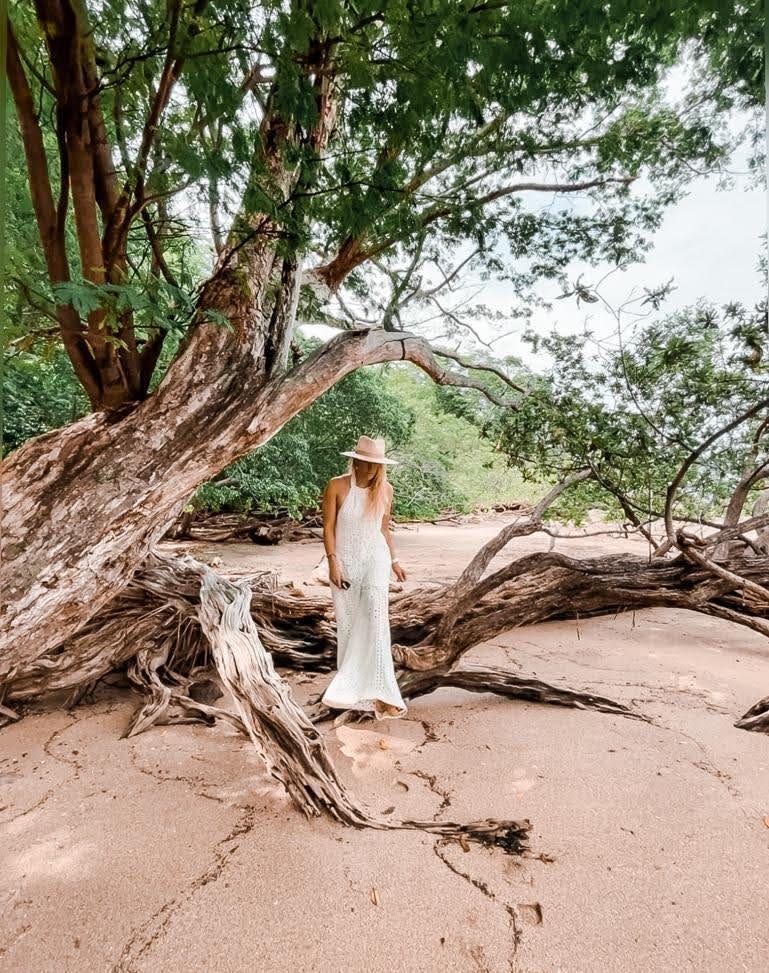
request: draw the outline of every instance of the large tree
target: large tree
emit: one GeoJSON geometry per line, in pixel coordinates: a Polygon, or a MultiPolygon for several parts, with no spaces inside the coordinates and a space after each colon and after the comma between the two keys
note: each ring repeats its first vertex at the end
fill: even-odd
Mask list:
{"type": "MultiPolygon", "coordinates": [[[[526,304],[538,279],[559,276],[573,259],[620,262],[639,254],[692,173],[717,169],[731,146],[724,119],[733,103],[754,97],[760,61],[758,17],[737,3],[709,0],[595,4],[592,0],[523,4],[443,0],[385,2],[209,0],[90,4],[84,0],[39,0],[11,10],[6,63],[47,280],[35,282],[34,299],[47,313],[94,410],[84,419],[25,443],[3,460],[4,507],[0,679],[10,700],[24,684],[55,685],[65,671],[82,682],[115,662],[112,644],[77,658],[78,638],[130,581],[195,488],[229,464],[269,440],[284,423],[347,373],[375,361],[410,360],[442,384],[482,385],[411,328],[397,310],[424,290],[416,270],[430,260],[446,284],[470,265],[509,284],[514,308],[526,304]],[[393,292],[381,320],[372,323],[336,316],[345,329],[316,352],[295,362],[290,353],[297,312],[323,318],[331,300],[365,297],[369,269],[386,274],[393,292]],[[675,63],[685,48],[696,58],[698,86],[683,103],[673,106],[658,85],[660,70],[675,63]],[[206,214],[215,256],[209,275],[193,291],[180,269],[206,214]],[[185,336],[157,388],[152,383],[167,333],[176,328],[185,336]],[[463,265],[447,263],[447,256],[469,241],[474,249],[463,265]],[[641,175],[652,181],[647,196],[636,188],[641,175]],[[579,207],[542,205],[574,197],[579,207]]],[[[297,795],[284,755],[290,748],[255,702],[266,685],[284,691],[261,666],[257,639],[242,617],[244,593],[207,580],[200,617],[226,679],[245,708],[241,717],[255,741],[269,736],[286,785],[297,795]],[[230,671],[224,637],[242,668],[230,671]],[[251,648],[238,653],[238,630],[251,648]]],[[[308,765],[320,746],[306,728],[299,751],[308,765]]],[[[519,391],[507,383],[503,400],[514,409],[519,391]]]]}

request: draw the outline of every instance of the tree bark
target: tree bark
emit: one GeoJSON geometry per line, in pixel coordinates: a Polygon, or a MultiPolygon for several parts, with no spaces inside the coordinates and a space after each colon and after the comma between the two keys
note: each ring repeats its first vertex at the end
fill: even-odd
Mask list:
{"type": "MultiPolygon", "coordinates": [[[[153,553],[125,589],[70,642],[58,646],[5,684],[5,702],[22,701],[52,689],[81,690],[111,671],[125,666],[130,679],[144,689],[147,699],[125,731],[130,736],[160,722],[224,719],[248,735],[272,775],[306,815],[328,814],[348,826],[416,829],[498,845],[516,853],[526,848],[530,822],[478,820],[467,823],[382,819],[355,800],[340,781],[315,725],[332,714],[315,698],[307,713],[295,702],[287,683],[276,674],[275,661],[317,670],[331,667],[336,639],[329,596],[309,597],[292,588],[276,589],[267,575],[230,583],[191,558],[171,558],[153,553]],[[210,681],[211,662],[236,705],[235,713],[216,706],[198,690],[210,681]]],[[[391,624],[399,684],[406,700],[446,686],[639,718],[644,716],[611,699],[511,674],[502,668],[457,663],[471,646],[509,629],[548,618],[581,617],[664,604],[717,614],[727,611],[765,624],[766,600],[735,594],[733,585],[682,557],[670,562],[618,556],[577,561],[550,552],[522,557],[485,578],[478,571],[516,531],[508,528],[479,552],[458,582],[427,593],[413,592],[391,600],[391,624]],[[451,616],[448,629],[441,621],[451,616]]],[[[768,576],[769,558],[743,558],[723,570],[737,578],[768,576]]],[[[763,699],[736,726],[767,731],[769,704],[763,699]]],[[[4,708],[3,717],[11,720],[13,712],[4,708]]],[[[532,525],[518,524],[518,534],[532,525]]]]}
{"type": "Polygon", "coordinates": [[[736,727],[756,732],[761,732],[769,734],[769,696],[766,696],[753,705],[735,724],[736,727]]]}
{"type": "MultiPolygon", "coordinates": [[[[13,96],[26,159],[30,191],[49,279],[52,286],[70,281],[70,270],[65,245],[63,221],[59,217],[54,201],[42,131],[13,30],[9,24],[6,57],[6,70],[13,96]]],[[[93,406],[99,401],[100,389],[97,367],[91,350],[85,339],[86,332],[73,306],[69,304],[57,304],[55,313],[59,324],[63,345],[69,356],[76,374],[93,406]]]]}

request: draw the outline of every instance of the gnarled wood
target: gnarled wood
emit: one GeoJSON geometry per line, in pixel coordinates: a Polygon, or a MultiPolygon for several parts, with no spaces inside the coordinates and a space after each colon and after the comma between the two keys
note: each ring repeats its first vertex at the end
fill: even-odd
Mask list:
{"type": "Polygon", "coordinates": [[[766,696],[753,705],[734,725],[738,728],[758,732],[769,733],[769,696],[766,696]]]}
{"type": "Polygon", "coordinates": [[[353,798],[337,775],[321,735],[294,699],[286,682],[277,675],[269,653],[263,647],[250,611],[251,591],[247,582],[233,583],[217,576],[204,566],[186,560],[190,568],[201,573],[199,618],[220,676],[235,702],[242,723],[273,778],[283,785],[297,807],[309,817],[327,813],[346,825],[382,829],[414,829],[444,835],[466,836],[471,839],[500,845],[509,851],[521,851],[526,845],[530,823],[526,821],[498,821],[491,819],[466,823],[408,820],[392,821],[374,815],[353,798]]]}
{"type": "MultiPolygon", "coordinates": [[[[544,553],[518,558],[479,584],[478,598],[457,617],[449,662],[429,664],[446,653],[434,642],[438,624],[451,606],[454,587],[450,584],[433,589],[421,589],[391,597],[390,614],[394,658],[403,671],[446,672],[473,646],[512,629],[548,620],[586,617],[648,607],[676,607],[713,615],[769,634],[766,605],[752,599],[684,559],[655,561],[625,555],[577,560],[559,554],[544,553]]],[[[179,561],[153,553],[128,586],[76,635],[39,658],[33,666],[6,684],[6,700],[11,703],[33,697],[48,689],[72,689],[128,662],[143,646],[173,644],[172,668],[186,672],[206,659],[196,614],[200,583],[179,561]]],[[[276,585],[268,572],[251,578],[251,612],[265,645],[278,664],[324,672],[333,668],[335,657],[334,620],[328,593],[276,585]]],[[[728,562],[740,576],[769,578],[769,558],[742,558],[728,562]]]]}

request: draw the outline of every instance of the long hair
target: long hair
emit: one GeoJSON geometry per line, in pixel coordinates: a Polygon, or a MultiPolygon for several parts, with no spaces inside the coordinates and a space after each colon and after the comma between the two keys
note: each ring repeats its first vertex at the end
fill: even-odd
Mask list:
{"type": "MultiPolygon", "coordinates": [[[[367,505],[366,512],[369,516],[382,518],[386,511],[386,495],[387,471],[386,464],[377,464],[377,469],[371,486],[367,491],[367,505]]],[[[351,456],[348,461],[347,468],[347,472],[352,474],[354,469],[354,460],[351,456]]]]}

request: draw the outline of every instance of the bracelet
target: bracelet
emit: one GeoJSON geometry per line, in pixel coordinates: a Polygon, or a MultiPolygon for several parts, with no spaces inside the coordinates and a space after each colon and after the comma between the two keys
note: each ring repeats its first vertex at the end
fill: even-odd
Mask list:
{"type": "Polygon", "coordinates": [[[394,565],[401,563],[397,560],[395,560],[391,562],[391,566],[396,566],[394,565]]]}
{"type": "Polygon", "coordinates": [[[332,554],[327,554],[327,559],[329,559],[333,557],[338,559],[337,555],[334,553],[330,553],[332,554]]]}

